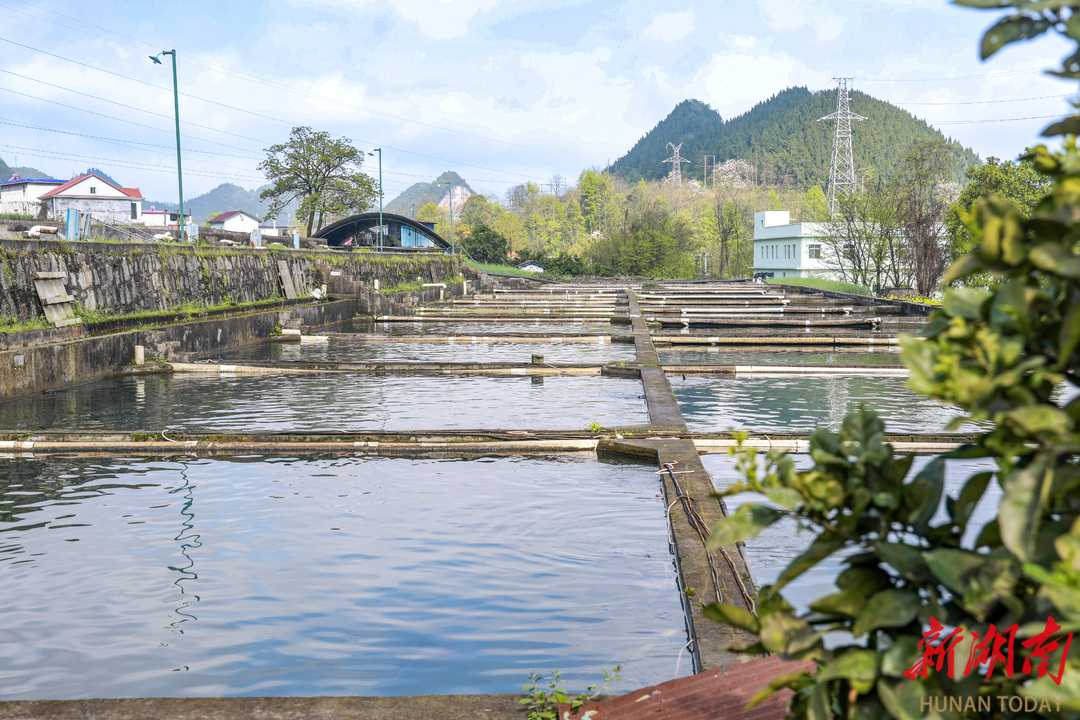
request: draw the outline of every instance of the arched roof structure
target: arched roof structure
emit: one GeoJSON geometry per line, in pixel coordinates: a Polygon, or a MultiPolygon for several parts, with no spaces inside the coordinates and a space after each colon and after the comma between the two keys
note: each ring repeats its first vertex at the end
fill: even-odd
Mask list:
{"type": "MultiPolygon", "coordinates": [[[[449,249],[451,245],[435,232],[430,225],[401,215],[383,212],[382,216],[383,222],[383,247],[387,248],[420,250],[435,248],[441,250],[449,249]]],[[[312,236],[325,239],[329,247],[378,247],[379,213],[375,211],[362,213],[343,219],[325,227],[312,236]]]]}

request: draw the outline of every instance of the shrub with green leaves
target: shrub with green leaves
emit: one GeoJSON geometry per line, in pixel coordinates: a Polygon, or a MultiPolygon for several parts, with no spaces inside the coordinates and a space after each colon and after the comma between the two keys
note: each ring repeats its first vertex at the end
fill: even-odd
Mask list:
{"type": "MultiPolygon", "coordinates": [[[[1080,649],[1064,656],[1066,637],[1080,629],[1080,327],[1080,156],[1073,133],[1080,131],[1080,116],[1049,127],[1048,134],[1067,134],[1060,153],[1039,146],[1029,156],[1036,169],[1052,181],[1049,194],[1024,218],[1012,203],[990,195],[977,203],[967,224],[977,249],[955,263],[946,276],[947,283],[985,272],[997,281],[989,292],[971,288],[950,289],[919,338],[903,339],[903,362],[911,369],[913,390],[964,409],[969,419],[990,421],[990,428],[973,443],[932,461],[911,478],[912,458],[899,456],[884,440],[883,423],[871,412],[849,414],[838,434],[820,428],[810,439],[811,468],[800,471],[784,454],[769,452],[762,468],[752,450],[740,450],[738,462],[746,480],[723,494],[750,489],[767,495],[771,504],[746,504],[716,526],[715,545],[749,538],[786,516],[816,530],[816,540],[760,593],[757,616],[724,604],[707,607],[709,616],[756,633],[759,641],[743,650],[816,660],[816,670],[778,678],[763,695],[785,686],[796,690],[791,706],[796,718],[1015,717],[1014,711],[1001,712],[998,697],[1052,699],[1022,713],[1024,717],[1080,718],[1080,649]],[[797,576],[837,553],[844,553],[836,592],[812,603],[808,612],[798,614],[781,592],[797,576]],[[933,519],[942,501],[944,462],[947,458],[991,458],[997,469],[969,477],[957,497],[945,499],[946,519],[933,519]],[[970,543],[963,540],[973,510],[993,481],[1003,492],[997,515],[970,543]],[[990,674],[978,664],[993,647],[979,648],[973,633],[985,642],[992,626],[1007,637],[1015,625],[1014,640],[998,649],[1014,651],[1011,676],[1000,661],[990,674]],[[963,634],[952,650],[954,667],[914,672],[928,644],[933,649],[956,629],[963,634]],[[927,698],[990,698],[993,713],[979,713],[978,704],[937,712],[927,698]],[[1044,667],[1033,652],[1054,638],[1060,639],[1044,667]],[[1060,629],[1041,639],[1051,616],[1060,629]],[[925,638],[930,627],[942,628],[937,638],[925,638]],[[1054,402],[1064,385],[1068,403],[1054,402]]],[[[1080,1],[957,0],[958,4],[984,8],[1018,8],[990,29],[983,43],[984,58],[1011,41],[1030,38],[1052,28],[1080,43],[1080,1]]],[[[1066,60],[1062,75],[1080,78],[1079,52],[1066,60]]]]}

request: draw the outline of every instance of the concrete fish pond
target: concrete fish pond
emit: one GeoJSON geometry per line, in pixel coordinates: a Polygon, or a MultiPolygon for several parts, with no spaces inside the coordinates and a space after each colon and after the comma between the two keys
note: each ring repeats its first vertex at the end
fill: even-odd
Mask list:
{"type": "MultiPolygon", "coordinates": [[[[190,705],[82,703],[85,698],[217,698],[211,717],[247,712],[241,697],[264,696],[266,712],[322,713],[317,696],[342,696],[341,713],[361,718],[465,717],[458,708],[481,708],[485,718],[520,717],[517,700],[529,673],[560,669],[571,692],[602,679],[600,667],[624,666],[618,692],[741,661],[727,648],[746,634],[702,616],[701,606],[719,599],[751,611],[756,591],[752,565],[772,562],[738,545],[710,551],[701,540],[724,514],[712,480],[730,473],[704,453],[723,453],[735,443],[725,428],[747,428],[751,445],[805,452],[807,434],[817,425],[832,425],[861,401],[881,411],[911,450],[950,446],[962,437],[920,434],[945,425],[954,413],[907,392],[895,352],[897,331],[918,331],[925,314],[852,296],[823,298],[749,283],[549,284],[473,275],[446,277],[458,268],[436,258],[440,288],[386,294],[373,289],[381,263],[373,253],[360,264],[334,264],[329,301],[250,311],[218,320],[89,337],[70,332],[51,346],[46,333],[10,341],[0,353],[0,573],[0,718],[55,715],[167,717],[190,705]],[[133,367],[136,345],[148,361],[133,367]]],[[[793,534],[773,539],[778,548],[800,547],[793,534]]]]}
{"type": "Polygon", "coordinates": [[[690,671],[686,628],[664,522],[665,508],[652,470],[636,465],[597,463],[588,458],[492,458],[468,461],[355,457],[244,459],[64,459],[11,461],[0,484],[0,615],[5,619],[0,651],[6,699],[229,695],[390,695],[515,692],[532,669],[554,666],[585,680],[599,667],[622,663],[629,683],[648,685],[690,671]]]}

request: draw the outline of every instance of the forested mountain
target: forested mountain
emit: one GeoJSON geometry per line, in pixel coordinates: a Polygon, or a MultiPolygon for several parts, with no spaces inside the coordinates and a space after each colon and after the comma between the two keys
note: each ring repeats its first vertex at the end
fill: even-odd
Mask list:
{"type": "MultiPolygon", "coordinates": [[[[226,211],[243,210],[267,222],[274,220],[263,216],[268,203],[260,199],[259,194],[270,185],[249,190],[231,183],[223,183],[207,193],[185,200],[185,212],[190,212],[195,223],[200,224],[209,216],[226,211]]],[[[148,209],[152,206],[159,210],[178,211],[178,204],[174,202],[144,201],[144,209],[148,209]]],[[[291,213],[294,221],[297,203],[294,201],[284,209],[278,218],[278,224],[283,225],[288,221],[287,213],[291,213]]]]}
{"type": "MultiPolygon", "coordinates": [[[[725,121],[705,103],[686,99],[607,170],[629,181],[661,179],[669,173],[672,164],[661,162],[672,155],[666,143],[683,144],[680,155],[691,162],[682,166],[682,176],[703,179],[704,155],[715,155],[717,164],[737,157],[748,161],[759,169],[759,181],[799,188],[827,185],[831,159],[834,122],[817,120],[836,111],[837,90],[811,92],[802,86],[782,91],[738,117],[725,121]]],[[[913,140],[946,139],[956,158],[955,179],[960,181],[966,168],[980,164],[978,156],[904,110],[858,91],[850,92],[850,111],[868,119],[853,123],[853,152],[857,169],[867,169],[872,177],[890,178],[897,170],[906,149],[913,140]]]]}
{"type": "MultiPolygon", "coordinates": [[[[454,171],[446,171],[430,183],[416,183],[408,187],[398,196],[383,206],[385,212],[398,214],[413,218],[423,205],[430,203],[437,203],[447,196],[451,182],[457,188],[466,188],[469,194],[473,193],[467,182],[454,171]]],[[[455,193],[455,210],[460,212],[460,206],[462,191],[458,189],[455,193]]]]}
{"type": "Polygon", "coordinates": [[[17,173],[23,179],[55,179],[52,175],[31,167],[23,166],[10,166],[0,157],[0,182],[6,181],[17,173]]]}

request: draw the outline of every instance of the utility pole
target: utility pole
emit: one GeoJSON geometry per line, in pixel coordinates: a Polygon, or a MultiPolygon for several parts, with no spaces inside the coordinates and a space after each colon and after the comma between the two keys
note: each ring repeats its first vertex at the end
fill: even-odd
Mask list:
{"type": "Polygon", "coordinates": [[[669,181],[673,188],[681,188],[681,164],[691,162],[680,157],[681,142],[677,147],[669,141],[666,146],[672,148],[673,153],[672,157],[662,161],[672,163],[672,168],[668,177],[669,181]]]}
{"type": "Polygon", "coordinates": [[[837,196],[842,192],[856,191],[857,182],[852,147],[851,120],[862,121],[868,118],[851,113],[849,106],[849,83],[854,78],[834,78],[838,83],[838,103],[836,112],[817,121],[836,120],[833,144],[833,148],[827,197],[827,207],[830,217],[835,213],[837,196]]]}
{"type": "Polygon", "coordinates": [[[707,252],[705,248],[703,247],[700,252],[699,257],[701,261],[702,269],[702,273],[703,277],[707,277],[708,273],[708,262],[713,256],[707,252]]]}
{"type": "Polygon", "coordinates": [[[172,60],[172,68],[174,91],[174,101],[177,159],[177,174],[179,190],[179,203],[178,226],[180,230],[181,243],[186,244],[188,239],[186,226],[184,220],[184,206],[182,178],[180,132],[178,98],[176,50],[162,50],[158,56],[149,56],[153,63],[161,65],[160,55],[170,55],[172,60]]]}

